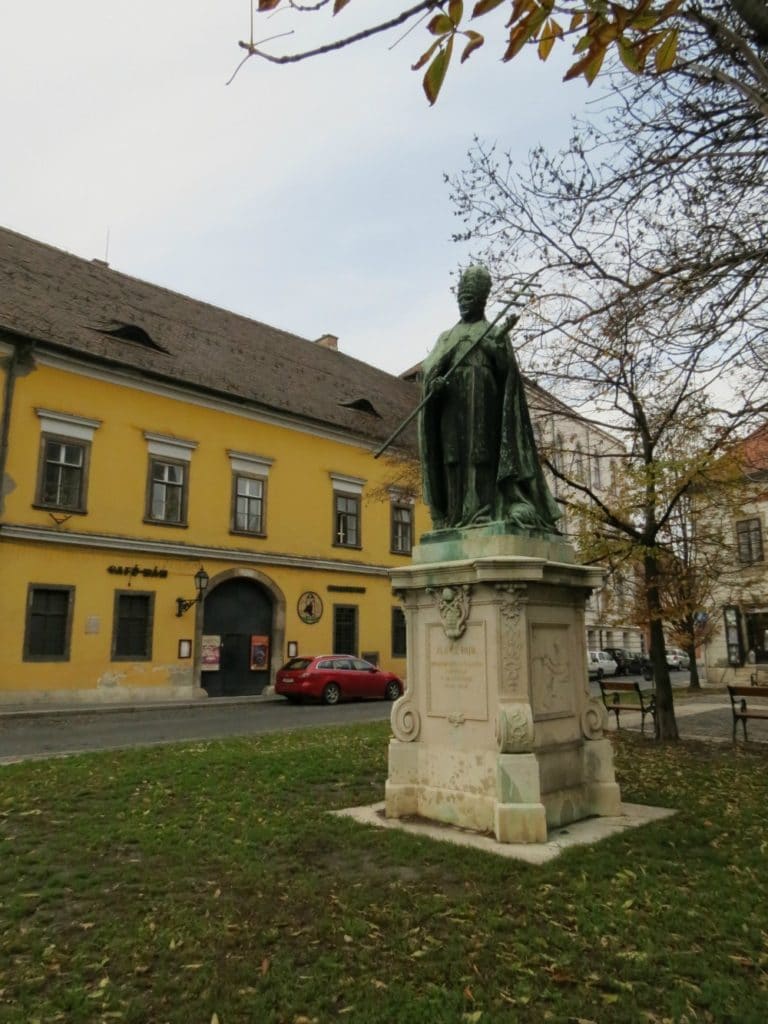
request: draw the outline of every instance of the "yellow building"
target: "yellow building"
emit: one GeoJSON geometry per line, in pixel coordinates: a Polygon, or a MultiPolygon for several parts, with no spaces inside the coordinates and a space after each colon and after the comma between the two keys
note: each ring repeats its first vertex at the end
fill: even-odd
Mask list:
{"type": "Polygon", "coordinates": [[[101,261],[85,261],[8,231],[0,230],[0,659],[0,701],[160,699],[263,692],[289,654],[355,653],[401,674],[405,671],[404,626],[389,586],[388,569],[408,560],[413,540],[428,528],[428,515],[406,484],[414,434],[406,434],[402,477],[397,460],[374,460],[373,452],[418,402],[418,390],[408,383],[339,353],[330,335],[315,343],[118,273],[101,261]],[[202,601],[193,601],[208,576],[202,601]]]}

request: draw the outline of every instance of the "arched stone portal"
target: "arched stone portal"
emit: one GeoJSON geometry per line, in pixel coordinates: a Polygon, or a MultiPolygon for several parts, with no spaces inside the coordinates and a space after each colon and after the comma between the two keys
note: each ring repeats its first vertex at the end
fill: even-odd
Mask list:
{"type": "Polygon", "coordinates": [[[197,651],[199,656],[203,636],[218,636],[221,642],[219,668],[211,671],[200,669],[200,684],[210,696],[236,696],[258,694],[273,685],[275,673],[281,664],[285,631],[285,601],[283,593],[268,576],[253,570],[229,570],[211,578],[198,621],[197,651]],[[268,637],[268,655],[264,663],[252,654],[252,637],[268,637]]]}

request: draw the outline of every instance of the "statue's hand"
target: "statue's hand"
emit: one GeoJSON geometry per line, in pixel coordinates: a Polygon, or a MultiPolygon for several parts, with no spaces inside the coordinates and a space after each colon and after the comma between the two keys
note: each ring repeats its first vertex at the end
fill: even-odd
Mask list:
{"type": "Polygon", "coordinates": [[[448,383],[444,377],[440,376],[437,376],[431,381],[430,394],[435,394],[444,390],[448,383]]]}

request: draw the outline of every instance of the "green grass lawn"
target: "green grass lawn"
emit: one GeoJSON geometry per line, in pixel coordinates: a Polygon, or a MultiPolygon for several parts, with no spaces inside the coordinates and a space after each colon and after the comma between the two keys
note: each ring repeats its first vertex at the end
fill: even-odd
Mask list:
{"type": "Polygon", "coordinates": [[[569,853],[541,868],[391,831],[365,828],[326,811],[381,800],[386,772],[387,724],[64,758],[0,767],[0,1022],[77,1022],[310,1024],[334,1021],[422,1024],[426,1022],[673,1021],[764,1024],[768,1017],[768,751],[698,745],[660,747],[623,734],[615,750],[624,800],[680,808],[678,816],[569,853]]]}

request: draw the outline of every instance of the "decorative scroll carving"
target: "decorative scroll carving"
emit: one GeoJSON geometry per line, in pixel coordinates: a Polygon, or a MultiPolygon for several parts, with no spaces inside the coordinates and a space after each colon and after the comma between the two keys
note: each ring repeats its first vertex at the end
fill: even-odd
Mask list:
{"type": "Polygon", "coordinates": [[[534,727],[532,710],[529,704],[525,703],[499,705],[496,725],[496,737],[497,745],[501,753],[517,753],[528,752],[532,750],[534,741],[534,727]]]}
{"type": "Polygon", "coordinates": [[[463,725],[466,720],[462,712],[449,714],[447,720],[452,726],[457,727],[463,725]]]}
{"type": "Polygon", "coordinates": [[[471,598],[469,585],[464,584],[459,586],[447,586],[440,589],[427,588],[427,592],[435,598],[446,636],[451,640],[458,640],[465,631],[470,609],[471,598]]]}
{"type": "Polygon", "coordinates": [[[497,588],[501,593],[499,608],[502,619],[501,628],[501,661],[502,673],[501,688],[502,692],[519,692],[521,688],[523,647],[522,624],[522,614],[525,601],[519,587],[507,584],[498,584],[497,588]]]}
{"type": "Polygon", "coordinates": [[[607,726],[607,712],[601,700],[591,698],[581,713],[581,728],[584,736],[589,740],[602,739],[605,730],[607,726]]]}
{"type": "Polygon", "coordinates": [[[396,739],[402,742],[413,742],[418,738],[421,726],[421,719],[418,710],[409,697],[403,696],[396,700],[392,708],[390,720],[392,730],[396,739]]]}

